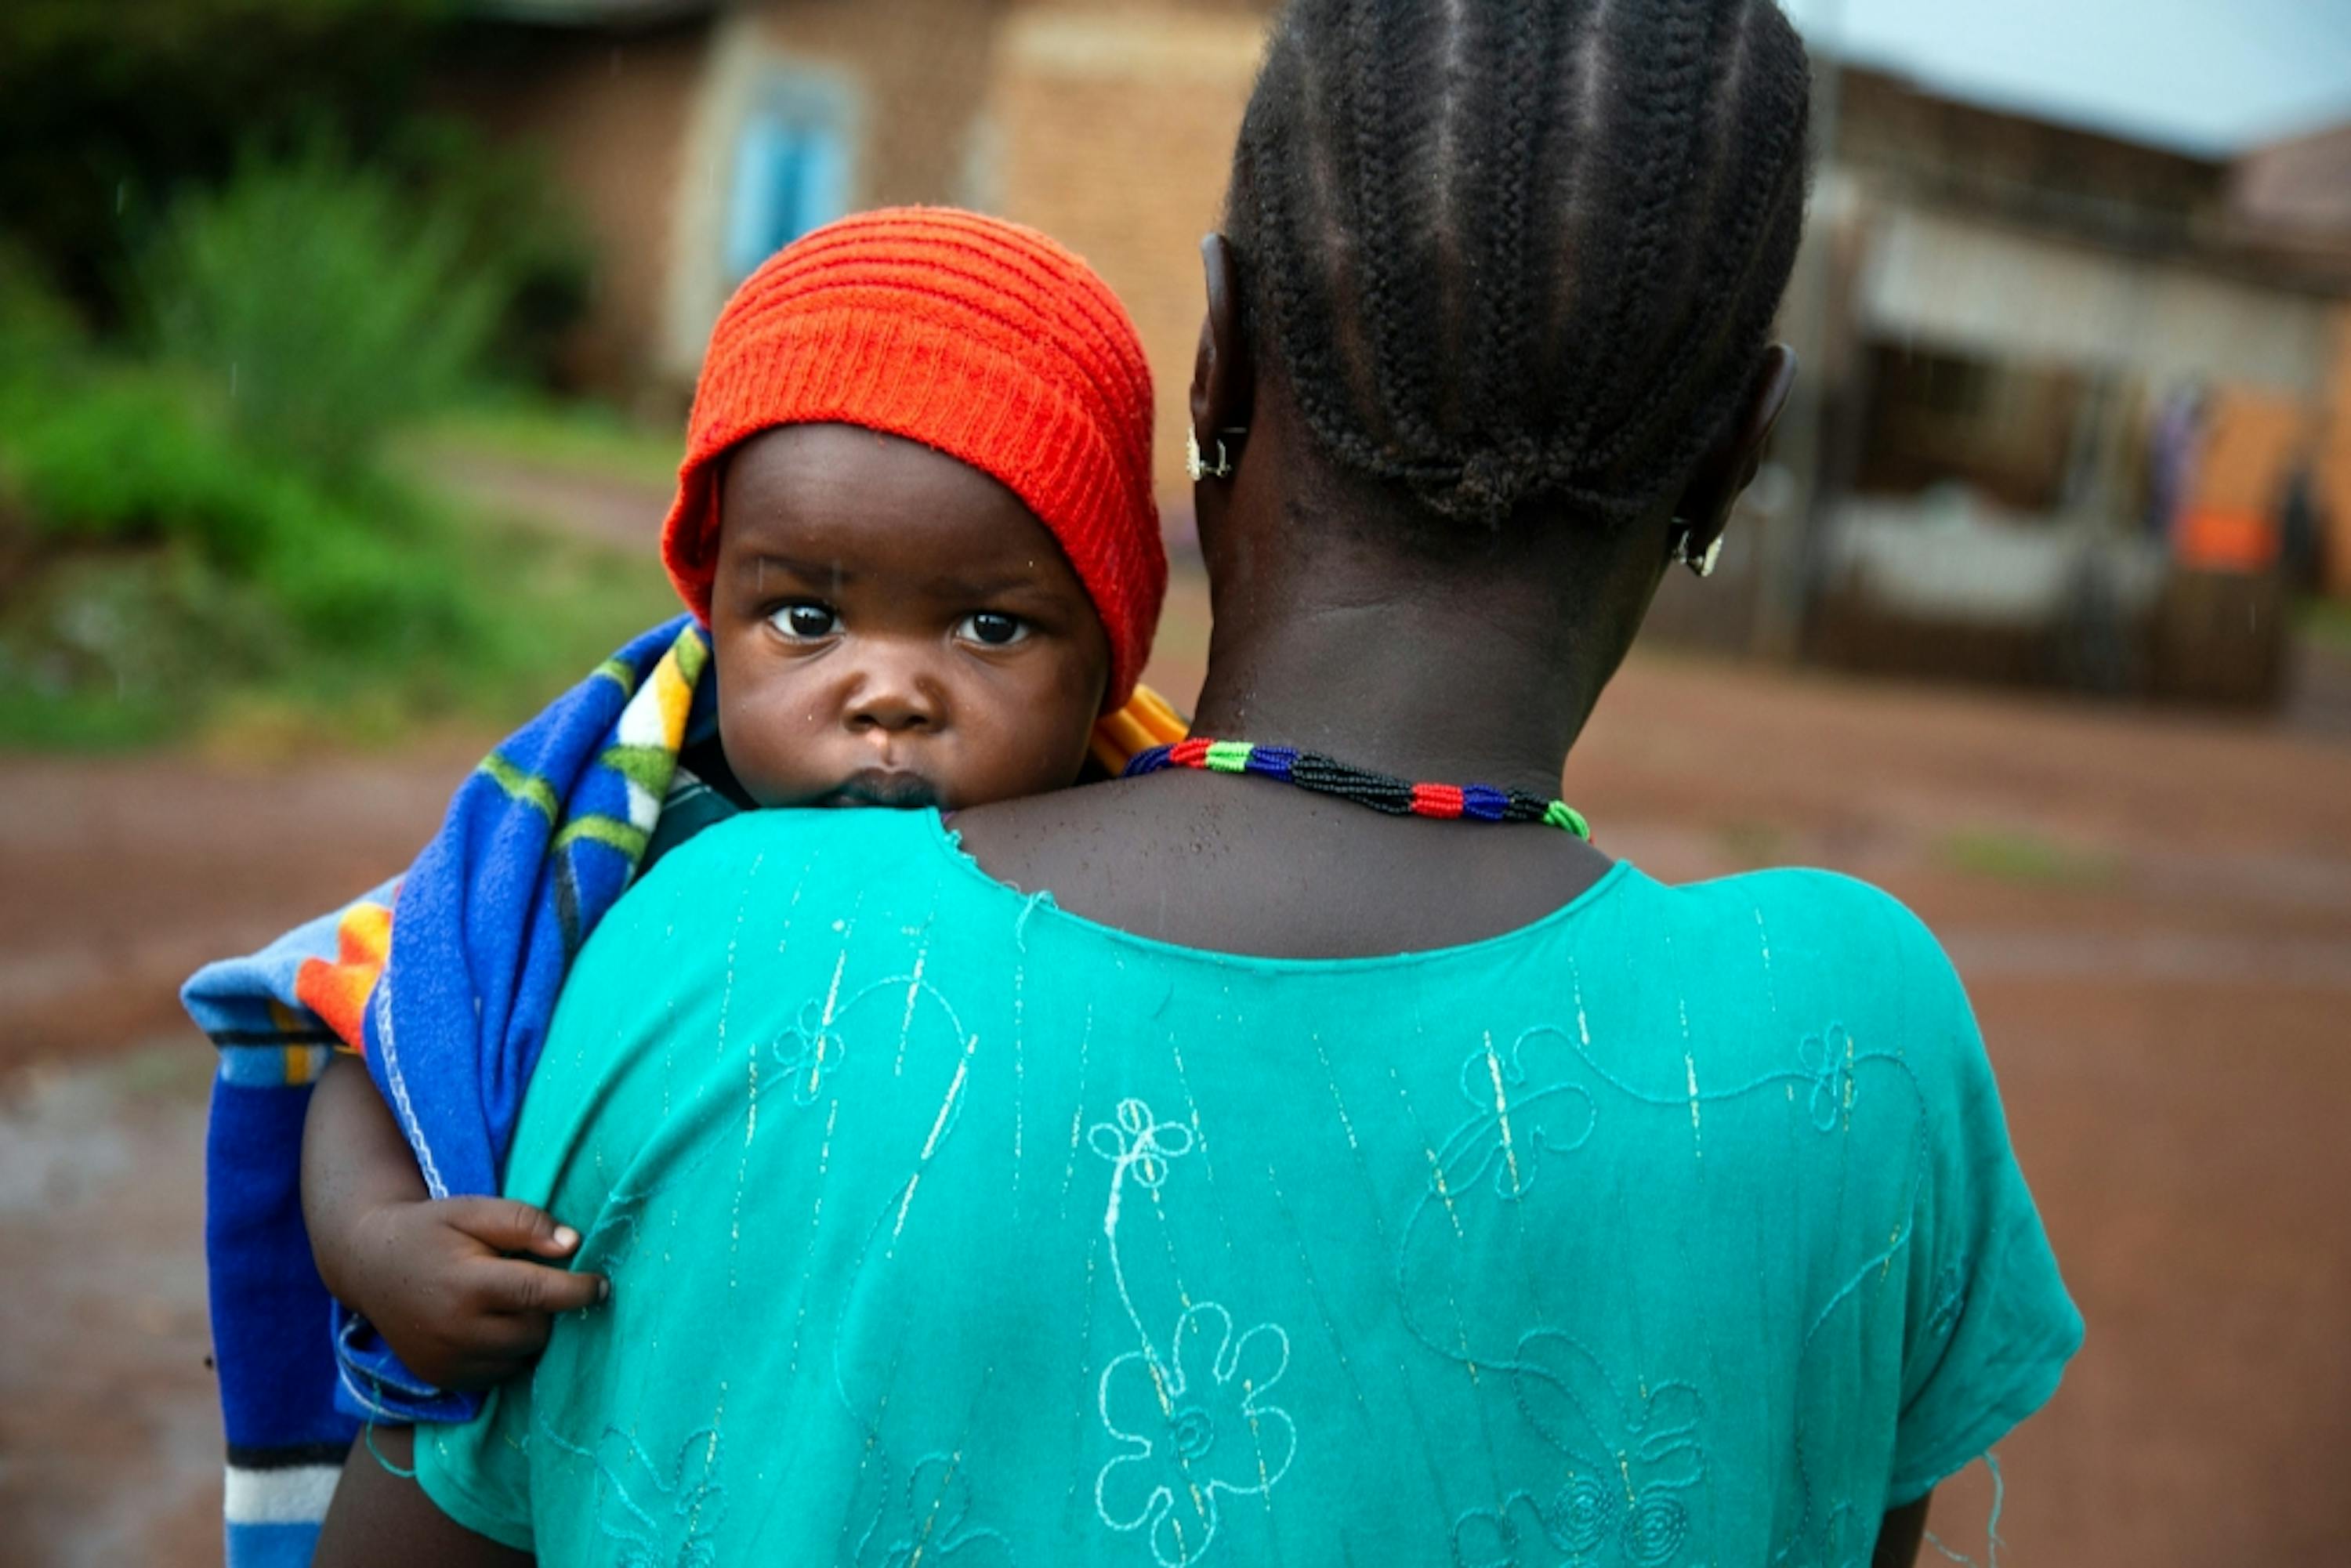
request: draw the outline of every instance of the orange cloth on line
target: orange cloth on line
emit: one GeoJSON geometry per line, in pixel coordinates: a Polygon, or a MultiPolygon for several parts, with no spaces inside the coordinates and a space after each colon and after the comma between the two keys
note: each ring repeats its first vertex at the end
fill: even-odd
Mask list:
{"type": "Polygon", "coordinates": [[[2279,531],[2273,521],[2255,513],[2201,507],[2183,514],[2177,527],[2173,543],[2174,557],[2181,566],[2197,570],[2259,574],[2275,567],[2282,550],[2279,531]]]}
{"type": "Polygon", "coordinates": [[[1042,234],[1003,221],[946,208],[894,208],[859,214],[817,230],[778,253],[742,284],[716,321],[700,377],[676,495],[664,528],[664,558],[678,592],[706,622],[718,541],[717,460],[738,442],[778,424],[846,423],[919,442],[986,472],[1017,494],[1058,540],[1102,619],[1113,654],[1104,713],[1124,706],[1148,656],[1168,573],[1151,479],[1153,396],[1149,368],[1133,324],[1110,287],[1078,257],[1042,234]]]}

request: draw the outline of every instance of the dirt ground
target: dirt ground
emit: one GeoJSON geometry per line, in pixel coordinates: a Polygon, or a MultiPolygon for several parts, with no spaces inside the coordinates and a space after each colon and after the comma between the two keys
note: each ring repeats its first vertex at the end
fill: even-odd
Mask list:
{"type": "MultiPolygon", "coordinates": [[[[2054,1404],[2002,1447],[1999,1560],[2017,1566],[2351,1563],[2351,743],[2262,724],[1758,671],[1656,655],[1636,658],[1604,704],[1567,780],[1608,849],[1672,880],[1780,862],[1825,864],[1881,883],[1911,903],[1944,937],[1972,989],[2002,1082],[2016,1142],[2090,1333],[2054,1404]]],[[[206,1052],[171,1004],[172,987],[200,958],[242,948],[402,864],[486,737],[453,735],[389,756],[319,759],[188,756],[106,762],[0,758],[0,1562],[72,1564],[215,1563],[219,1469],[200,1265],[200,1159],[206,1052]]],[[[1950,1551],[1987,1563],[1992,1482],[1980,1466],[1938,1500],[1937,1532],[1950,1551]]],[[[1204,609],[1194,593],[1175,606],[1158,684],[1179,697],[1193,690],[1204,609]]]]}

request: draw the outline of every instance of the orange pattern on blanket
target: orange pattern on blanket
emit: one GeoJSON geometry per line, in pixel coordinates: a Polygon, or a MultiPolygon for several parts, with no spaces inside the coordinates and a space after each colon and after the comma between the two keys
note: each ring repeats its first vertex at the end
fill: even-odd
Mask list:
{"type": "Polygon", "coordinates": [[[298,999],[323,1020],[348,1050],[363,1053],[366,1000],[382,970],[387,957],[392,911],[379,904],[362,903],[349,907],[338,925],[338,957],[332,962],[318,958],[305,959],[298,972],[295,989],[298,999]]]}

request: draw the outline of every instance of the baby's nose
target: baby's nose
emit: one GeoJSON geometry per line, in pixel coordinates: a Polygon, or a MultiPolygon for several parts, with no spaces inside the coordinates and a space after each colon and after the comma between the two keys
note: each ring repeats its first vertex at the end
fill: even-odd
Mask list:
{"type": "Polygon", "coordinates": [[[944,713],[936,685],[922,670],[904,662],[879,662],[866,671],[845,714],[849,727],[856,732],[877,731],[892,734],[926,731],[938,727],[944,713]]]}

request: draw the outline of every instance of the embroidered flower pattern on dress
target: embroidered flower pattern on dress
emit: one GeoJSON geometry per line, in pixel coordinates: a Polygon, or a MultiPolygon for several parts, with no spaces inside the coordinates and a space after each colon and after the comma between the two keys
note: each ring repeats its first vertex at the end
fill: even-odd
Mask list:
{"type": "Polygon", "coordinates": [[[1194,1132],[1186,1123],[1156,1120],[1147,1103],[1132,1098],[1118,1103],[1114,1122],[1095,1124],[1088,1132],[1089,1145],[1114,1166],[1110,1206],[1105,1220],[1106,1230],[1114,1232],[1123,1182],[1128,1178],[1145,1189],[1157,1189],[1165,1178],[1170,1162],[1192,1153],[1194,1132]]]}
{"type": "Polygon", "coordinates": [[[1522,1490],[1511,1493],[1499,1510],[1473,1510],[1458,1520],[1451,1533],[1456,1568],[1576,1568],[1605,1563],[1669,1563],[1687,1533],[1687,1510],[1673,1497],[1653,1496],[1636,1502],[1621,1529],[1617,1527],[1620,1497],[1609,1483],[1591,1475],[1573,1476],[1545,1502],[1522,1490]]]}
{"type": "Polygon", "coordinates": [[[1543,1514],[1550,1540],[1573,1557],[1588,1556],[1612,1537],[1622,1561],[1642,1568],[1660,1568],[1675,1561],[1688,1535],[1691,1519],[1682,1495],[1703,1480],[1707,1459],[1698,1433],[1706,1413],[1703,1400],[1694,1385],[1673,1381],[1621,1392],[1589,1350],[1565,1333],[1541,1330],[1527,1335],[1510,1371],[1521,1409],[1539,1432],[1569,1460],[1574,1473],[1543,1514]]]}
{"type": "Polygon", "coordinates": [[[1289,1415],[1265,1399],[1287,1370],[1290,1348],[1286,1333],[1277,1324],[1260,1323],[1236,1336],[1229,1312],[1216,1303],[1202,1303],[1184,1312],[1170,1337],[1172,1354],[1164,1366],[1145,1351],[1126,1352],[1105,1367],[1099,1386],[1100,1413],[1106,1430],[1131,1448],[1105,1465],[1097,1477],[1096,1500],[1102,1521],[1119,1531],[1148,1529],[1155,1559],[1167,1568],[1196,1560],[1207,1548],[1218,1528],[1219,1495],[1249,1496],[1267,1491],[1286,1473],[1295,1451],[1295,1433],[1289,1415]]]}
{"type": "Polygon", "coordinates": [[[812,1104],[819,1095],[826,1070],[838,1069],[846,1054],[846,1042],[820,1001],[813,998],[803,1002],[795,1023],[783,1030],[770,1048],[776,1063],[781,1070],[796,1104],[812,1104]]]}
{"type": "Polygon", "coordinates": [[[933,1453],[918,1460],[903,1489],[891,1489],[858,1546],[855,1559],[858,1568],[917,1568],[924,1563],[953,1563],[958,1568],[1010,1567],[1017,1560],[1009,1543],[998,1531],[972,1523],[969,1487],[957,1456],[933,1453]]]}
{"type": "Polygon", "coordinates": [[[1475,1510],[1462,1515],[1452,1527],[1451,1541],[1455,1568],[1550,1568],[1560,1552],[1571,1550],[1555,1537],[1543,1510],[1529,1493],[1519,1491],[1511,1493],[1499,1510],[1475,1510]]]}
{"type": "Polygon", "coordinates": [[[1181,1311],[1164,1351],[1155,1344],[1129,1289],[1118,1236],[1128,1185],[1155,1195],[1165,1182],[1173,1162],[1193,1154],[1198,1141],[1188,1124],[1158,1119],[1145,1102],[1130,1097],[1118,1103],[1113,1120],[1089,1128],[1088,1145],[1113,1165],[1102,1224],[1113,1281],[1139,1347],[1113,1358],[1098,1379],[1098,1412],[1105,1431],[1123,1448],[1096,1473],[1096,1514],[1113,1531],[1144,1534],[1159,1568],[1184,1568],[1207,1553],[1219,1530],[1221,1497],[1264,1495],[1285,1476],[1295,1455],[1297,1433],[1289,1413],[1264,1397],[1287,1372],[1290,1350],[1288,1333],[1280,1324],[1261,1322],[1236,1334],[1231,1312],[1217,1301],[1194,1302],[1181,1311]]]}
{"type": "Polygon", "coordinates": [[[1584,1069],[1573,1038],[1552,1026],[1538,1026],[1518,1034],[1502,1049],[1488,1035],[1463,1060],[1457,1083],[1470,1110],[1437,1147],[1427,1149],[1428,1178],[1402,1226],[1397,1253],[1397,1294],[1405,1324],[1430,1350],[1469,1366],[1506,1363],[1521,1324],[1512,1317],[1489,1322],[1456,1296],[1464,1243],[1481,1225],[1520,1226],[1530,1221],[1514,1207],[1537,1195],[1550,1156],[1563,1156],[1587,1146],[1599,1117],[1593,1092],[1576,1078],[1584,1069]]]}
{"type": "Polygon", "coordinates": [[[1525,1060],[1531,1047],[1566,1056],[1566,1037],[1554,1030],[1533,1030],[1521,1034],[1499,1051],[1490,1035],[1465,1059],[1459,1075],[1460,1089],[1474,1113],[1448,1139],[1441,1157],[1448,1182],[1457,1192],[1490,1171],[1496,1196],[1514,1202],[1535,1186],[1545,1149],[1562,1154],[1582,1147],[1592,1134],[1597,1115],[1592,1096],[1587,1089],[1561,1076],[1529,1090],[1530,1073],[1525,1060]]]}
{"type": "Polygon", "coordinates": [[[1805,1036],[1799,1047],[1799,1064],[1812,1086],[1808,1104],[1813,1124],[1821,1133],[1832,1132],[1854,1104],[1855,1046],[1844,1024],[1832,1024],[1823,1034],[1805,1036]]]}
{"type": "Polygon", "coordinates": [[[573,1458],[591,1461],[596,1469],[595,1516],[598,1531],[613,1544],[615,1568],[717,1568],[712,1539],[725,1518],[725,1488],[715,1478],[718,1437],[715,1429],[706,1427],[689,1434],[678,1447],[675,1459],[664,1469],[642,1445],[617,1427],[607,1428],[593,1451],[562,1438],[541,1418],[537,1428],[557,1448],[573,1458]]]}
{"type": "Polygon", "coordinates": [[[920,1004],[927,1000],[943,1014],[957,1045],[968,1047],[972,1040],[956,1010],[938,989],[923,977],[925,959],[919,955],[912,972],[888,976],[863,986],[845,998],[841,996],[840,972],[821,999],[813,996],[802,1003],[794,1023],[783,1030],[768,1050],[786,1077],[794,1103],[807,1107],[820,1099],[827,1078],[841,1070],[849,1044],[841,1024],[849,1013],[869,1000],[888,997],[903,998],[893,1075],[903,1071],[905,1050],[920,1004]]]}

